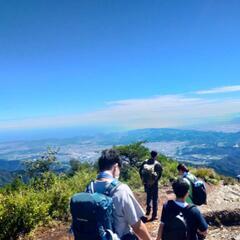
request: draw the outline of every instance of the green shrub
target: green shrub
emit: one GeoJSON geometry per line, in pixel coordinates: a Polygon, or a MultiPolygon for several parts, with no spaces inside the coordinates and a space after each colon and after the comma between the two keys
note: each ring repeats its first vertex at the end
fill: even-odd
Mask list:
{"type": "Polygon", "coordinates": [[[85,169],[78,172],[74,176],[70,178],[64,179],[64,177],[59,179],[52,188],[48,191],[49,197],[51,204],[49,210],[50,216],[55,219],[64,220],[68,219],[69,217],[69,201],[71,196],[75,193],[84,191],[84,190],[91,180],[96,178],[96,171],[94,171],[90,168],[91,169],[85,169]]]}
{"type": "Polygon", "coordinates": [[[223,184],[226,185],[233,185],[237,183],[237,179],[236,181],[235,179],[231,177],[221,176],[221,180],[223,180],[223,184]]]}
{"type": "Polygon", "coordinates": [[[57,180],[58,177],[52,172],[47,172],[43,173],[38,177],[32,178],[29,183],[30,184],[28,185],[37,191],[43,191],[49,189],[51,189],[54,185],[57,180]]]}
{"type": "Polygon", "coordinates": [[[220,180],[220,176],[212,169],[208,168],[195,168],[197,169],[192,169],[191,171],[196,177],[200,178],[209,183],[214,184],[218,184],[220,180]]]}
{"type": "Polygon", "coordinates": [[[144,160],[148,158],[149,158],[150,154],[149,150],[144,145],[143,147],[143,142],[138,142],[136,143],[135,143],[127,145],[114,147],[119,153],[129,164],[130,166],[135,167],[139,167],[144,160]]]}
{"type": "Polygon", "coordinates": [[[178,163],[175,161],[164,156],[159,156],[159,160],[162,165],[163,169],[163,175],[162,173],[161,183],[164,184],[168,184],[170,180],[174,179],[178,176],[177,167],[178,163]]]}
{"type": "Polygon", "coordinates": [[[60,182],[56,184],[55,184],[54,188],[53,188],[49,191],[48,191],[50,204],[49,209],[49,213],[52,218],[60,220],[64,220],[68,219],[69,213],[69,201],[70,197],[72,194],[71,188],[65,183],[64,182],[60,182]]]}
{"type": "Polygon", "coordinates": [[[38,225],[44,223],[48,222],[50,220],[49,215],[49,208],[50,202],[46,201],[46,197],[42,194],[37,193],[30,191],[23,193],[17,193],[1,198],[0,222],[1,228],[0,235],[0,239],[16,239],[19,234],[26,233],[28,232],[38,225]]]}
{"type": "Polygon", "coordinates": [[[134,190],[134,189],[138,189],[143,186],[139,173],[138,169],[133,167],[127,167],[125,173],[125,177],[120,179],[122,181],[126,183],[134,190]]]}
{"type": "Polygon", "coordinates": [[[77,192],[83,191],[91,179],[95,179],[96,175],[96,171],[90,168],[82,170],[72,177],[60,176],[56,176],[55,174],[47,172],[30,182],[28,186],[21,187],[18,192],[15,190],[11,192],[2,191],[0,195],[0,224],[1,228],[0,235],[0,239],[7,240],[16,239],[19,235],[27,233],[34,229],[36,226],[47,223],[53,219],[66,220],[69,216],[69,200],[72,195],[77,192]]]}

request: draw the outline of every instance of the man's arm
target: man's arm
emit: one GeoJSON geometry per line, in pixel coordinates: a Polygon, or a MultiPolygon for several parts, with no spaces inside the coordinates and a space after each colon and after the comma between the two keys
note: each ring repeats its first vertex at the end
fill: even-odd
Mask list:
{"type": "Polygon", "coordinates": [[[122,185],[121,204],[119,205],[123,208],[122,210],[124,215],[124,219],[128,225],[132,227],[133,230],[139,238],[139,239],[144,240],[151,240],[151,237],[144,223],[142,222],[141,217],[143,217],[145,213],[144,212],[141,206],[135,198],[131,190],[127,185],[123,184],[122,185]]]}
{"type": "Polygon", "coordinates": [[[157,181],[161,178],[163,169],[162,168],[161,164],[158,162],[155,166],[155,171],[157,174],[157,181]]]}
{"type": "Polygon", "coordinates": [[[139,171],[140,178],[142,179],[142,171],[143,167],[146,162],[144,161],[141,165],[139,171]]]}
{"type": "Polygon", "coordinates": [[[198,233],[199,234],[205,237],[207,236],[207,230],[206,230],[203,232],[199,230],[197,231],[198,233]]]}
{"type": "Polygon", "coordinates": [[[144,223],[140,220],[138,222],[131,226],[135,234],[142,240],[152,240],[152,239],[144,223]]]}
{"type": "Polygon", "coordinates": [[[162,240],[162,236],[163,232],[164,224],[161,222],[159,226],[158,232],[158,236],[157,236],[156,240],[162,240]]]}
{"type": "Polygon", "coordinates": [[[198,227],[197,225],[197,230],[198,234],[202,235],[206,237],[207,233],[208,225],[205,219],[201,213],[198,208],[193,209],[195,210],[195,214],[197,221],[198,227]]]}
{"type": "Polygon", "coordinates": [[[165,224],[169,215],[168,212],[168,206],[167,208],[168,204],[166,202],[163,206],[161,216],[161,220],[158,231],[158,235],[156,240],[162,240],[163,231],[164,227],[164,222],[165,224]]]}

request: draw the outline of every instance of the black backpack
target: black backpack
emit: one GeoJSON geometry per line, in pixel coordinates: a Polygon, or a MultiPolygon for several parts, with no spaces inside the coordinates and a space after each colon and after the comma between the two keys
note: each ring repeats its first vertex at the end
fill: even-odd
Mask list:
{"type": "Polygon", "coordinates": [[[112,215],[113,207],[113,202],[110,194],[113,189],[119,186],[120,182],[114,181],[109,184],[105,190],[104,194],[96,192],[94,192],[94,182],[91,182],[87,188],[87,192],[78,193],[72,196],[70,203],[70,209],[72,217],[72,224],[71,228],[73,232],[75,240],[106,240],[113,239],[114,232],[113,225],[113,219],[112,215]]]}
{"type": "Polygon", "coordinates": [[[200,206],[204,204],[207,204],[207,194],[205,184],[200,180],[193,181],[189,178],[186,175],[186,178],[190,181],[192,188],[192,202],[196,205],[200,206]]]}
{"type": "Polygon", "coordinates": [[[190,239],[188,226],[186,217],[186,213],[190,212],[190,210],[194,207],[196,207],[193,205],[189,205],[181,211],[176,215],[169,216],[168,221],[164,223],[163,234],[162,239],[165,240],[188,240],[190,239]]]}

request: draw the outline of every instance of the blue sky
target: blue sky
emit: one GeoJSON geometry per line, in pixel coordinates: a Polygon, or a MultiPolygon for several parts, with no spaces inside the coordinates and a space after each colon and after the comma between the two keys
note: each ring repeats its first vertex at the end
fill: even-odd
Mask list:
{"type": "Polygon", "coordinates": [[[114,128],[127,129],[150,127],[179,127],[209,122],[234,117],[239,113],[240,105],[240,44],[240,29],[239,0],[207,0],[181,1],[177,0],[153,1],[130,0],[113,1],[107,0],[101,1],[61,0],[23,1],[0,1],[0,84],[0,131],[7,131],[13,129],[32,129],[74,126],[109,126],[114,128]]]}

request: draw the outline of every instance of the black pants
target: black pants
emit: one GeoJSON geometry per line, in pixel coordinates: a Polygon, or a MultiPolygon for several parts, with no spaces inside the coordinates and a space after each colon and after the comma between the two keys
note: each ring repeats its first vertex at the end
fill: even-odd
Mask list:
{"type": "Polygon", "coordinates": [[[145,188],[147,196],[146,205],[147,205],[146,212],[149,213],[151,212],[151,208],[153,209],[152,213],[152,217],[156,217],[157,216],[158,204],[158,184],[154,184],[153,186],[145,186],[145,188]],[[151,203],[152,201],[152,205],[151,207],[151,203]]]}

